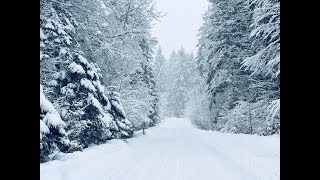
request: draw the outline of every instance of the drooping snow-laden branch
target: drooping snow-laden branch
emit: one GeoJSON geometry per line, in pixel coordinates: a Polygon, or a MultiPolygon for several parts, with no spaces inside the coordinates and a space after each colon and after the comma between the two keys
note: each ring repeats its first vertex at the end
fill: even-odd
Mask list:
{"type": "Polygon", "coordinates": [[[267,117],[267,118],[272,119],[274,119],[276,115],[276,114],[280,112],[280,99],[275,99],[277,100],[273,100],[268,107],[269,113],[267,117]]]}
{"type": "Polygon", "coordinates": [[[59,4],[65,6],[74,6],[71,4],[62,3],[60,2],[55,0],[51,0],[51,1],[59,4]]]}
{"type": "Polygon", "coordinates": [[[128,34],[132,34],[130,33],[135,34],[143,34],[148,32],[144,31],[126,31],[128,32],[124,32],[114,35],[110,36],[106,36],[106,38],[113,38],[127,35],[128,34]]]}

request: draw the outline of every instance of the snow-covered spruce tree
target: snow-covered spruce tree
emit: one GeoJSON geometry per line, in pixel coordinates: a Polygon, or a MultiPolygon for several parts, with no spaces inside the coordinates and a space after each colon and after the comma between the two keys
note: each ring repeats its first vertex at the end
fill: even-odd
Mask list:
{"type": "Polygon", "coordinates": [[[151,99],[150,103],[149,101],[151,108],[152,106],[152,110],[148,116],[152,120],[150,124],[150,126],[154,126],[155,124],[159,123],[160,119],[159,118],[159,102],[158,85],[156,81],[155,73],[154,71],[153,56],[152,58],[153,49],[156,43],[156,41],[150,37],[149,33],[146,37],[142,37],[140,41],[140,49],[141,47],[143,58],[144,56],[144,61],[142,61],[143,77],[143,82],[145,83],[149,90],[149,95],[151,99]]]}
{"type": "MultiPolygon", "coordinates": [[[[53,105],[60,114],[61,110],[61,105],[63,105],[65,98],[56,92],[61,90],[57,80],[65,77],[65,70],[72,60],[72,52],[75,47],[77,43],[74,41],[75,33],[75,28],[77,24],[69,12],[65,10],[65,5],[68,5],[65,0],[54,1],[46,0],[41,0],[40,3],[40,83],[43,84],[43,91],[47,98],[53,105]]],[[[65,146],[60,148],[60,151],[65,152],[69,151],[70,147],[72,150],[77,145],[71,141],[68,147],[65,146]]],[[[66,120],[62,117],[61,117],[64,122],[66,120]]]]}
{"type": "Polygon", "coordinates": [[[177,117],[182,117],[184,112],[185,104],[187,101],[187,93],[186,82],[187,84],[185,77],[186,79],[185,73],[188,69],[184,66],[185,64],[186,63],[182,62],[186,60],[186,55],[183,49],[182,49],[178,51],[178,61],[175,63],[177,63],[175,67],[173,76],[175,77],[171,91],[172,95],[171,93],[170,99],[172,100],[173,105],[175,109],[174,112],[174,116],[177,117]]]}
{"type": "Polygon", "coordinates": [[[172,51],[166,64],[166,77],[165,75],[166,81],[166,93],[165,95],[167,103],[166,104],[163,111],[165,112],[166,116],[171,117],[169,116],[174,116],[175,106],[174,108],[173,99],[173,83],[175,79],[175,78],[173,75],[175,71],[175,67],[177,63],[178,59],[177,53],[174,51],[172,51]]]}
{"type": "Polygon", "coordinates": [[[243,60],[243,66],[254,74],[262,74],[266,76],[268,75],[276,79],[280,74],[280,0],[249,0],[249,6],[252,10],[252,16],[253,20],[250,26],[251,30],[250,38],[253,40],[252,44],[252,48],[254,48],[255,52],[252,56],[250,56],[243,60]]]}
{"type": "Polygon", "coordinates": [[[80,53],[75,51],[73,54],[73,60],[62,73],[56,75],[59,86],[57,88],[57,94],[61,96],[64,100],[61,106],[62,117],[66,120],[68,126],[67,129],[69,138],[77,143],[82,148],[88,147],[91,143],[98,144],[105,142],[109,139],[120,137],[120,131],[111,114],[110,113],[111,105],[108,98],[105,93],[104,86],[100,83],[101,75],[100,70],[95,63],[88,62],[80,53]]]}
{"type": "Polygon", "coordinates": [[[159,116],[162,120],[166,115],[167,99],[167,82],[168,70],[169,68],[166,60],[163,54],[162,55],[162,50],[160,46],[159,46],[155,56],[154,61],[155,67],[156,81],[158,85],[159,103],[159,116]]]}
{"type": "Polygon", "coordinates": [[[258,88],[261,93],[260,99],[267,104],[263,106],[269,106],[266,110],[268,113],[266,117],[267,125],[263,133],[267,135],[281,132],[280,131],[280,0],[256,0],[254,1],[249,1],[249,6],[252,10],[252,14],[251,33],[250,37],[252,40],[252,47],[254,50],[254,54],[243,60],[243,67],[252,72],[252,77],[256,80],[253,85],[258,88]]]}
{"type": "Polygon", "coordinates": [[[161,93],[165,91],[165,73],[165,65],[166,61],[164,55],[162,54],[162,50],[160,46],[159,46],[156,53],[154,60],[155,68],[156,79],[158,83],[158,87],[159,93],[161,93]]]}
{"type": "Polygon", "coordinates": [[[44,91],[48,99],[56,105],[55,102],[58,98],[52,90],[53,87],[57,86],[57,83],[54,77],[55,73],[59,72],[63,66],[66,66],[72,58],[71,56],[71,52],[74,46],[75,46],[74,39],[75,28],[77,24],[68,11],[65,10],[63,5],[66,1],[62,0],[56,1],[45,0],[41,0],[40,3],[40,82],[43,86],[44,91]]]}
{"type": "Polygon", "coordinates": [[[60,149],[67,149],[69,145],[70,141],[68,139],[66,135],[65,128],[66,125],[64,121],[62,121],[60,116],[59,114],[50,101],[46,98],[44,94],[42,85],[40,85],[40,162],[42,163],[47,161],[50,160],[50,155],[56,151],[60,151],[60,149]]]}
{"type": "Polygon", "coordinates": [[[231,109],[234,102],[240,97],[237,97],[235,91],[238,91],[238,87],[246,82],[245,72],[240,71],[240,63],[242,58],[247,55],[249,42],[248,41],[249,32],[248,28],[249,19],[243,2],[228,0],[230,1],[213,1],[211,12],[212,12],[209,17],[210,24],[207,31],[210,34],[205,34],[211,41],[207,46],[209,52],[206,60],[209,64],[207,80],[209,87],[208,91],[210,99],[211,106],[218,106],[215,108],[224,109],[231,109]],[[218,97],[223,101],[217,103],[218,97]],[[237,78],[243,76],[243,78],[237,78]]]}
{"type": "Polygon", "coordinates": [[[172,52],[169,60],[171,64],[170,73],[171,77],[168,81],[169,85],[168,92],[168,110],[170,114],[176,117],[183,117],[186,106],[186,104],[189,100],[189,97],[194,84],[193,79],[194,75],[193,74],[195,70],[194,65],[194,59],[192,54],[187,54],[182,46],[178,53],[172,52]]]}
{"type": "Polygon", "coordinates": [[[118,138],[127,138],[132,136],[133,134],[133,127],[131,123],[127,118],[120,99],[120,95],[118,91],[118,87],[113,86],[109,86],[108,89],[107,93],[111,104],[110,113],[113,117],[119,129],[120,133],[119,132],[120,137],[118,138]]]}

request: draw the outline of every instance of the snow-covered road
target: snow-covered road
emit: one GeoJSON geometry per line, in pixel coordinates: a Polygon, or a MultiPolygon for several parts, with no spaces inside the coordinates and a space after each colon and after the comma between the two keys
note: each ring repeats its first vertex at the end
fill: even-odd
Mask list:
{"type": "Polygon", "coordinates": [[[276,180],[280,179],[280,140],[279,136],[275,136],[263,137],[255,135],[246,135],[222,133],[200,130],[193,127],[187,119],[171,118],[167,118],[162,124],[147,130],[147,134],[143,135],[138,131],[133,138],[125,140],[112,140],[105,144],[91,147],[86,149],[82,152],[75,152],[71,154],[63,155],[57,160],[41,164],[40,171],[42,180],[276,180]]]}

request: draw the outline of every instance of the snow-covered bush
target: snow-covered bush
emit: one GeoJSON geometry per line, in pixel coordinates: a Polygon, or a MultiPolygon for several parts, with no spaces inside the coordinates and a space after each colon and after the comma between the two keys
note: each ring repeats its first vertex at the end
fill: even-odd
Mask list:
{"type": "Polygon", "coordinates": [[[272,118],[268,116],[270,106],[270,102],[265,99],[252,103],[244,101],[237,101],[235,107],[219,120],[224,123],[221,129],[221,132],[226,132],[239,133],[248,134],[271,135],[279,132],[279,119],[276,115],[272,118]]]}
{"type": "Polygon", "coordinates": [[[268,107],[267,125],[267,127],[265,131],[265,134],[280,134],[280,99],[276,99],[276,100],[271,101],[268,107]]]}
{"type": "Polygon", "coordinates": [[[139,88],[141,89],[133,90],[123,91],[123,103],[125,104],[124,109],[127,115],[127,119],[131,122],[133,126],[135,131],[143,129],[142,128],[143,122],[144,122],[151,125],[152,121],[149,116],[151,111],[153,111],[152,107],[147,103],[149,98],[147,97],[149,96],[145,96],[147,89],[148,88],[139,88]]]}
{"type": "Polygon", "coordinates": [[[209,104],[208,97],[205,91],[204,80],[199,74],[196,74],[196,80],[197,84],[191,91],[190,95],[190,99],[187,103],[186,108],[184,113],[186,117],[190,118],[190,119],[195,126],[201,129],[209,130],[211,129],[215,129],[215,119],[216,119],[214,111],[210,111],[209,108],[209,104]]]}

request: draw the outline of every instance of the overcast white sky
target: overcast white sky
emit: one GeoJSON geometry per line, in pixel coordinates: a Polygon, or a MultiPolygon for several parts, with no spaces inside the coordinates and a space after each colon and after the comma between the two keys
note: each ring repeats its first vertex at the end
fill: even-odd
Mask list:
{"type": "Polygon", "coordinates": [[[161,18],[161,22],[157,21],[154,21],[154,26],[152,32],[153,36],[157,37],[159,44],[161,47],[166,58],[168,58],[172,50],[178,50],[182,46],[189,52],[196,54],[196,50],[197,38],[198,30],[202,24],[202,16],[207,8],[208,4],[207,0],[155,0],[156,5],[158,10],[164,12],[162,13],[167,13],[165,17],[161,18]]]}

